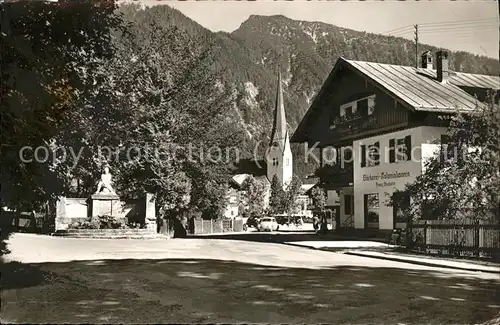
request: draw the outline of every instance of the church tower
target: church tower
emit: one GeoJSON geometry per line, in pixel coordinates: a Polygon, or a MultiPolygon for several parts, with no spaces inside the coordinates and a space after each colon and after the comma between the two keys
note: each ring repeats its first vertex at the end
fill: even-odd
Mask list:
{"type": "Polygon", "coordinates": [[[267,176],[270,182],[272,182],[274,175],[277,175],[279,182],[284,188],[290,184],[293,174],[293,164],[286,119],[282,86],[281,71],[278,71],[278,78],[276,99],[274,111],[274,119],[270,145],[267,151],[267,176]]]}

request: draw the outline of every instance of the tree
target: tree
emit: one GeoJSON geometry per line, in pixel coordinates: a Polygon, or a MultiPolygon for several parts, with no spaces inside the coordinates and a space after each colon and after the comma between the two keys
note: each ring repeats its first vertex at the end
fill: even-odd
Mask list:
{"type": "Polygon", "coordinates": [[[230,108],[228,91],[216,88],[215,75],[210,71],[211,53],[194,43],[177,28],[160,25],[153,8],[142,10],[135,6],[124,6],[126,29],[115,31],[113,41],[116,50],[112,57],[96,62],[94,69],[83,71],[84,77],[94,83],[78,100],[78,109],[71,112],[71,121],[76,121],[57,136],[58,142],[81,148],[91,148],[83,151],[76,168],[60,163],[60,168],[83,182],[84,194],[88,195],[92,188],[102,163],[108,162],[114,171],[116,186],[119,194],[126,197],[132,197],[145,192],[155,193],[159,210],[166,216],[174,216],[184,209],[194,209],[205,212],[205,216],[217,217],[225,206],[225,178],[234,152],[224,150],[238,143],[235,126],[226,116],[230,108]],[[209,155],[212,147],[218,151],[229,152],[228,156],[212,159],[209,155]]]}
{"type": "Polygon", "coordinates": [[[298,195],[300,194],[302,182],[301,181],[297,176],[293,176],[292,181],[288,185],[285,192],[284,191],[283,199],[283,203],[282,203],[284,211],[288,214],[294,213],[297,208],[298,208],[297,199],[298,195]]]}
{"type": "Polygon", "coordinates": [[[323,211],[326,205],[326,199],[325,192],[322,188],[318,187],[314,187],[312,190],[312,199],[314,207],[321,211],[323,211]]]}
{"type": "Polygon", "coordinates": [[[262,182],[257,181],[253,176],[249,176],[243,183],[241,187],[242,195],[241,206],[249,217],[258,217],[264,214],[265,186],[262,182]]]}
{"type": "Polygon", "coordinates": [[[279,181],[277,175],[274,175],[271,184],[271,189],[270,202],[269,206],[271,214],[281,214],[285,212],[284,199],[285,195],[285,191],[284,191],[282,186],[279,181]]]}
{"type": "MultiPolygon", "coordinates": [[[[465,218],[484,219],[498,218],[499,204],[500,174],[500,112],[498,104],[495,103],[490,95],[485,105],[479,105],[475,112],[468,114],[459,113],[451,118],[448,133],[449,143],[441,145],[439,150],[434,157],[425,162],[424,172],[418,177],[414,183],[407,185],[403,192],[412,198],[412,203],[401,212],[403,216],[410,219],[436,217],[443,219],[453,219],[457,220],[465,218]]],[[[403,200],[405,196],[396,191],[389,201],[392,205],[404,206],[403,200]]]]}
{"type": "Polygon", "coordinates": [[[159,6],[149,8],[131,10],[128,16],[133,23],[133,33],[145,49],[146,56],[156,52],[159,57],[153,58],[155,66],[154,72],[162,77],[157,79],[159,84],[167,80],[170,108],[162,114],[177,113],[169,130],[177,149],[176,156],[181,163],[179,168],[191,181],[189,209],[205,212],[203,216],[218,217],[225,207],[226,181],[231,165],[237,158],[242,136],[237,124],[232,121],[230,117],[234,109],[232,102],[232,90],[220,86],[220,76],[212,71],[212,66],[215,59],[210,40],[207,47],[192,40],[177,28],[162,22],[169,19],[169,11],[159,6]]]}
{"type": "Polygon", "coordinates": [[[285,189],[282,187],[276,175],[272,178],[271,188],[270,209],[272,214],[280,214],[284,213],[288,214],[293,213],[298,206],[297,203],[297,198],[300,193],[302,183],[298,177],[294,176],[291,181],[285,189]]]}
{"type": "MultiPolygon", "coordinates": [[[[1,153],[2,173],[1,178],[2,188],[1,195],[2,205],[14,208],[37,209],[48,199],[53,198],[63,191],[67,175],[53,168],[54,161],[49,154],[47,159],[42,155],[42,161],[32,163],[24,162],[19,157],[21,148],[28,146],[34,149],[41,147],[51,147],[54,136],[58,134],[67,121],[66,113],[73,108],[73,102],[88,85],[78,72],[83,69],[91,69],[93,61],[109,57],[112,53],[111,38],[111,30],[120,26],[121,18],[114,13],[115,7],[112,1],[82,1],[64,5],[42,2],[18,2],[1,4],[1,34],[2,50],[0,54],[1,70],[0,87],[2,124],[1,128],[2,144],[1,153]]],[[[33,156],[28,154],[24,158],[29,160],[33,156]]]]}

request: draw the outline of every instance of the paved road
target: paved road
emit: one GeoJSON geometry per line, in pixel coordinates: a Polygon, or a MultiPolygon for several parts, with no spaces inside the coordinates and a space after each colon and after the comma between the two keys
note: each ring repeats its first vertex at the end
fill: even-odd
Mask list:
{"type": "MultiPolygon", "coordinates": [[[[271,242],[242,241],[229,239],[195,238],[164,240],[117,240],[64,238],[26,234],[14,234],[8,241],[8,246],[12,253],[6,256],[6,260],[27,263],[67,262],[89,260],[124,259],[208,259],[238,262],[269,266],[286,267],[296,267],[313,269],[344,266],[358,266],[378,268],[395,268],[416,270],[439,271],[451,274],[455,276],[464,276],[488,279],[497,279],[497,275],[491,274],[452,271],[445,269],[348,255],[280,244],[271,242]]],[[[281,238],[279,234],[263,234],[263,236],[281,238]]]]}
{"type": "Polygon", "coordinates": [[[496,274],[462,272],[347,255],[279,244],[218,239],[134,240],[102,240],[72,239],[16,234],[9,241],[12,253],[7,260],[31,264],[6,263],[2,265],[1,315],[4,322],[34,323],[238,323],[402,323],[406,324],[479,323],[492,318],[500,311],[500,281],[496,274]]]}

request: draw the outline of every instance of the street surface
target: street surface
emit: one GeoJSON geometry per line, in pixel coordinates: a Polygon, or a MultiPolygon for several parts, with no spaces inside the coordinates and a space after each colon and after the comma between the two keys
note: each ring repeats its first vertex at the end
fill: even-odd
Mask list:
{"type": "Polygon", "coordinates": [[[239,322],[292,323],[402,323],[406,324],[479,323],[489,320],[500,311],[500,281],[497,274],[451,270],[342,254],[273,243],[204,238],[161,240],[95,240],[62,238],[22,234],[15,234],[9,241],[11,251],[2,267],[2,322],[55,323],[212,323],[216,322],[233,323],[239,322]]]}

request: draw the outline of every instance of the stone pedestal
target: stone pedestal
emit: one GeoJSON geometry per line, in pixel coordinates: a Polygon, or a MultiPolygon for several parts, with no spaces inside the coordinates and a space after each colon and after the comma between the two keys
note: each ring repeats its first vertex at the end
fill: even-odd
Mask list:
{"type": "Polygon", "coordinates": [[[156,233],[157,231],[157,224],[155,208],[155,200],[153,194],[147,193],[146,195],[146,199],[145,220],[146,228],[151,231],[156,233]]]}
{"type": "Polygon", "coordinates": [[[91,196],[91,216],[93,217],[107,215],[112,216],[119,217],[123,209],[122,204],[118,195],[110,194],[95,194],[91,196]]]}
{"type": "Polygon", "coordinates": [[[66,213],[66,198],[64,197],[59,197],[56,203],[56,208],[55,229],[58,230],[63,230],[68,228],[68,225],[66,213]]]}

